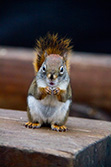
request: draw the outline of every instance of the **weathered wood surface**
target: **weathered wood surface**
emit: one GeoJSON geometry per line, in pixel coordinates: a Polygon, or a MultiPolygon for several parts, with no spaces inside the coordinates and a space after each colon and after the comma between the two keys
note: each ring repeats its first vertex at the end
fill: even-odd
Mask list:
{"type": "Polygon", "coordinates": [[[73,54],[71,61],[71,78],[73,91],[74,95],[73,97],[73,101],[75,100],[76,102],[81,103],[89,104],[90,106],[94,106],[98,108],[100,108],[106,111],[106,110],[110,112],[111,114],[111,56],[103,54],[104,55],[94,54],[90,54],[86,53],[82,54],[78,53],[79,54],[75,53],[75,57],[73,54]]]}
{"type": "Polygon", "coordinates": [[[42,167],[54,167],[58,166],[69,167],[103,167],[101,166],[109,167],[111,163],[111,124],[110,122],[90,120],[85,119],[73,118],[69,118],[67,123],[67,127],[69,128],[68,132],[57,132],[53,131],[48,127],[43,127],[39,129],[28,129],[23,126],[27,119],[26,112],[17,111],[11,110],[6,110],[0,109],[0,166],[4,167],[37,167],[35,166],[42,167]]]}
{"type": "Polygon", "coordinates": [[[32,50],[24,49],[16,49],[6,48],[8,49],[1,48],[0,51],[0,107],[3,108],[15,109],[22,110],[26,110],[26,99],[28,88],[34,76],[33,66],[32,64],[33,54],[32,50]]]}
{"type": "MultiPolygon", "coordinates": [[[[102,109],[111,113],[111,57],[108,55],[101,55],[87,54],[73,53],[73,55],[71,59],[71,81],[73,93],[73,101],[79,103],[85,104],[102,109]]],[[[13,48],[6,48],[0,47],[0,107],[5,108],[24,110],[26,110],[26,101],[27,91],[30,84],[34,76],[32,61],[34,57],[34,55],[33,50],[29,49],[13,48]]]]}

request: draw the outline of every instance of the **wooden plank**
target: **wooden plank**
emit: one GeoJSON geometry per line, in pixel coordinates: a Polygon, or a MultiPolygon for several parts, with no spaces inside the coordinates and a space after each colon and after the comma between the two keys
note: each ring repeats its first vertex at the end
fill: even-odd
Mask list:
{"type": "Polygon", "coordinates": [[[107,55],[85,54],[76,53],[75,56],[72,57],[71,62],[71,79],[74,96],[73,97],[73,102],[74,100],[78,103],[88,104],[89,105],[95,107],[100,108],[106,111],[106,110],[110,112],[111,113],[111,70],[111,56],[107,55]]]}
{"type": "Polygon", "coordinates": [[[6,48],[1,48],[0,51],[0,76],[3,76],[1,77],[0,78],[0,107],[5,108],[15,109],[22,110],[26,110],[26,100],[28,88],[34,76],[34,73],[32,64],[33,54],[32,50],[24,49],[16,49],[18,48],[13,49],[9,48],[5,49],[6,48]]]}
{"type": "Polygon", "coordinates": [[[48,167],[52,166],[75,167],[84,167],[88,166],[92,167],[97,166],[97,167],[102,166],[108,167],[109,164],[111,164],[111,122],[101,121],[89,120],[85,119],[73,118],[69,117],[67,124],[68,132],[56,132],[51,130],[50,127],[43,127],[39,129],[28,129],[23,126],[27,119],[26,112],[17,111],[11,110],[6,110],[0,109],[0,166],[11,167],[15,167],[21,166],[28,167],[43,166],[48,167]]]}
{"type": "MultiPolygon", "coordinates": [[[[99,108],[109,112],[111,115],[111,60],[111,56],[103,54],[97,55],[96,54],[76,53],[78,52],[74,53],[71,59],[71,81],[73,93],[73,101],[78,103],[90,105],[90,106],[99,108]]],[[[33,49],[11,48],[0,47],[0,107],[5,108],[15,109],[22,110],[26,110],[26,103],[27,91],[30,84],[34,76],[33,66],[32,65],[32,61],[34,57],[33,49]]]]}

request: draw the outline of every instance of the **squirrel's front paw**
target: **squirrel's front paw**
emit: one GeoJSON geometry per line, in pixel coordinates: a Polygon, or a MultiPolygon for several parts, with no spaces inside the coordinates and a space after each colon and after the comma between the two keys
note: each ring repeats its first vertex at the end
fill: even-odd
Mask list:
{"type": "Polygon", "coordinates": [[[46,87],[45,90],[46,94],[52,95],[50,94],[52,94],[52,90],[48,87],[46,87]]]}
{"type": "Polygon", "coordinates": [[[53,92],[54,95],[59,95],[60,93],[60,87],[59,89],[58,87],[54,89],[53,92]]]}

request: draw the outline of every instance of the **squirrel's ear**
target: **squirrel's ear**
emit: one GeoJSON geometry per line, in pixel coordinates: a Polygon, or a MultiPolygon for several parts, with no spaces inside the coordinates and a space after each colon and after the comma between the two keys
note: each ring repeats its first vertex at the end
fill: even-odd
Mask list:
{"type": "Polygon", "coordinates": [[[68,55],[66,51],[63,55],[63,58],[66,63],[68,55]]]}
{"type": "Polygon", "coordinates": [[[37,54],[40,58],[43,53],[43,51],[41,50],[37,50],[37,54]]]}
{"type": "Polygon", "coordinates": [[[44,56],[46,58],[48,56],[47,51],[45,51],[44,56]]]}

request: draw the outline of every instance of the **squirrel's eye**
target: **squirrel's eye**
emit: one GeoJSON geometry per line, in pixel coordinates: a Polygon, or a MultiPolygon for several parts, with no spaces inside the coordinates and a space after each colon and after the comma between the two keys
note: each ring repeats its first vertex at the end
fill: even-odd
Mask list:
{"type": "Polygon", "coordinates": [[[44,73],[46,70],[46,65],[45,66],[44,64],[42,69],[44,73]]]}
{"type": "Polygon", "coordinates": [[[62,65],[60,68],[60,74],[62,75],[64,70],[62,65]]]}

